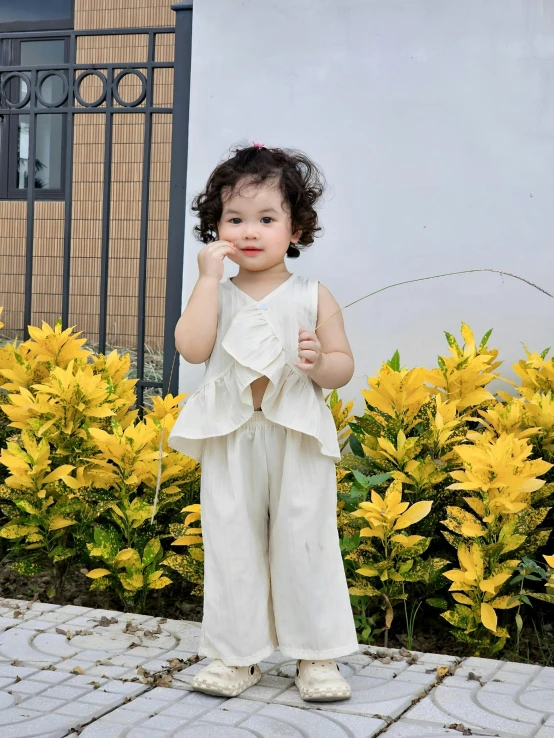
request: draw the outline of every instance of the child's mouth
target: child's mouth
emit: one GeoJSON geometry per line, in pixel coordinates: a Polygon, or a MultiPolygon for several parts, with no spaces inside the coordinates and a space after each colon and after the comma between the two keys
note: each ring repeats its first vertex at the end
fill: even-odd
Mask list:
{"type": "Polygon", "coordinates": [[[248,247],[243,249],[243,253],[247,254],[248,255],[254,255],[260,253],[261,253],[262,249],[254,247],[248,247]]]}

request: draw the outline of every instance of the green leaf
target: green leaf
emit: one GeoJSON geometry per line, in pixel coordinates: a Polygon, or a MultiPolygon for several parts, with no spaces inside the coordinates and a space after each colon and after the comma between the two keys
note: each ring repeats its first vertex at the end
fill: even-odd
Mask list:
{"type": "Polygon", "coordinates": [[[458,357],[462,357],[463,353],[460,348],[454,336],[448,332],[445,331],[445,336],[447,340],[448,344],[451,348],[454,348],[458,356],[458,357]]]}
{"type": "Polygon", "coordinates": [[[161,544],[159,538],[152,538],[147,544],[144,549],[142,559],[142,566],[145,567],[152,563],[163,552],[161,544]]]}
{"type": "Polygon", "coordinates": [[[493,329],[489,329],[484,335],[479,345],[479,351],[482,351],[486,346],[491,335],[493,331],[493,329]]]}
{"type": "Polygon", "coordinates": [[[434,576],[439,574],[441,570],[451,563],[445,559],[433,558],[424,561],[418,560],[411,570],[404,575],[405,580],[411,582],[422,581],[429,583],[434,576]]]}
{"type": "Polygon", "coordinates": [[[187,580],[200,585],[203,583],[203,563],[195,560],[187,554],[175,554],[169,556],[163,560],[162,565],[167,566],[181,574],[187,580]]]}
{"type": "Polygon", "coordinates": [[[76,550],[72,548],[68,548],[58,545],[51,551],[51,556],[54,562],[61,561],[67,559],[76,554],[76,550]]]}
{"type": "Polygon", "coordinates": [[[356,482],[358,487],[362,489],[368,489],[369,485],[368,484],[368,478],[357,470],[353,470],[352,473],[356,482]]]}
{"type": "Polygon", "coordinates": [[[105,590],[111,587],[111,582],[109,577],[103,577],[94,580],[90,586],[89,590],[105,590]]]}
{"type": "Polygon", "coordinates": [[[431,606],[445,611],[448,606],[448,603],[446,599],[438,597],[432,597],[434,598],[429,598],[424,601],[431,606]]]}
{"type": "Polygon", "coordinates": [[[21,559],[11,564],[11,569],[20,574],[27,576],[33,576],[40,573],[44,571],[44,567],[40,561],[32,559],[21,559]]]}
{"type": "Polygon", "coordinates": [[[118,535],[114,528],[103,529],[95,526],[94,533],[94,540],[96,545],[89,549],[91,556],[101,558],[107,562],[112,563],[120,548],[120,543],[118,535]]]}
{"type": "Polygon", "coordinates": [[[367,477],[366,478],[368,487],[371,488],[379,485],[391,478],[392,474],[387,472],[367,477]]]}
{"type": "Polygon", "coordinates": [[[441,613],[441,616],[456,628],[466,629],[468,626],[472,617],[472,613],[469,608],[465,607],[463,611],[460,608],[464,606],[458,605],[455,610],[451,610],[441,613]]]}
{"type": "Polygon", "coordinates": [[[400,372],[401,367],[400,362],[400,355],[398,350],[396,350],[391,359],[385,363],[395,372],[400,372]]]}
{"type": "Polygon", "coordinates": [[[438,356],[437,361],[439,367],[442,373],[446,378],[447,375],[447,368],[444,359],[440,356],[438,356]]]}
{"type": "Polygon", "coordinates": [[[381,596],[381,593],[369,583],[367,584],[364,583],[359,585],[350,587],[348,591],[350,595],[357,596],[366,596],[377,597],[381,596]]]}
{"type": "Polygon", "coordinates": [[[31,515],[35,515],[40,516],[41,513],[39,509],[33,506],[28,500],[23,499],[14,500],[14,503],[18,508],[31,515]]]}
{"type": "Polygon", "coordinates": [[[364,458],[365,454],[363,450],[362,445],[358,438],[352,433],[349,438],[349,444],[352,451],[354,455],[360,457],[364,458]]]}
{"type": "Polygon", "coordinates": [[[554,594],[538,593],[529,593],[529,596],[551,604],[554,604],[554,594]]]}

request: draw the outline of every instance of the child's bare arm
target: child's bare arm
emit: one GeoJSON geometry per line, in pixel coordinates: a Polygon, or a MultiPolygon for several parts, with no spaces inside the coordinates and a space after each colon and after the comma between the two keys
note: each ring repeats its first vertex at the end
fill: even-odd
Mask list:
{"type": "Polygon", "coordinates": [[[319,303],[317,321],[317,325],[326,321],[316,332],[300,329],[299,334],[299,361],[295,365],[306,373],[320,386],[329,389],[337,389],[347,384],[353,376],[354,370],[354,362],[352,352],[345,332],[342,314],[339,310],[339,305],[327,288],[319,284],[319,303]],[[336,312],[338,313],[330,318],[336,312]]]}
{"type": "Polygon", "coordinates": [[[219,296],[219,283],[223,275],[223,261],[226,256],[236,253],[234,244],[226,241],[217,241],[206,246],[199,252],[198,261],[200,275],[184,311],[175,328],[175,346],[183,358],[190,363],[198,364],[206,361],[212,353],[217,331],[219,296]]]}

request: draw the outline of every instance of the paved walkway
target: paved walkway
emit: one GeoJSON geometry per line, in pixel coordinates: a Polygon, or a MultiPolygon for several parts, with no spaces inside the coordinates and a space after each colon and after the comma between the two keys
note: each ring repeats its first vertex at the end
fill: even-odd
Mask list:
{"type": "Polygon", "coordinates": [[[0,599],[0,738],[44,737],[49,738],[192,738],[368,738],[384,734],[389,738],[432,738],[467,735],[515,737],[554,738],[554,668],[472,658],[459,662],[451,656],[380,650],[361,646],[358,653],[340,660],[341,669],[352,685],[353,697],[347,701],[316,706],[301,702],[293,681],[294,664],[276,653],[262,665],[263,679],[236,699],[222,699],[190,691],[191,676],[202,667],[195,654],[199,635],[199,623],[85,608],[0,599]]]}

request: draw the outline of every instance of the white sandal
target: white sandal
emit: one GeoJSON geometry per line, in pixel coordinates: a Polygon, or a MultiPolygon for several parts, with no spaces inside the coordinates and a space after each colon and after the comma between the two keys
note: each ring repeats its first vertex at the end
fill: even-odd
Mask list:
{"type": "Polygon", "coordinates": [[[297,660],[295,683],[303,700],[308,701],[318,701],[323,702],[347,699],[351,697],[351,689],[347,681],[340,673],[338,665],[332,660],[297,660]]]}
{"type": "Polygon", "coordinates": [[[262,674],[257,664],[243,667],[227,666],[220,660],[216,659],[197,674],[192,681],[193,689],[207,694],[219,696],[234,697],[255,684],[261,679],[262,674]]]}

